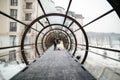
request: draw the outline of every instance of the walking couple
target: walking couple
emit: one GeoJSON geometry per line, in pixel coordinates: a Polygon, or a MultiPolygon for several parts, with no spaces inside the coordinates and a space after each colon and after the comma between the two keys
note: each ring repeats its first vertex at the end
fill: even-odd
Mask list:
{"type": "Polygon", "coordinates": [[[64,45],[62,40],[60,39],[55,39],[54,42],[54,50],[63,50],[64,49],[64,45]]]}

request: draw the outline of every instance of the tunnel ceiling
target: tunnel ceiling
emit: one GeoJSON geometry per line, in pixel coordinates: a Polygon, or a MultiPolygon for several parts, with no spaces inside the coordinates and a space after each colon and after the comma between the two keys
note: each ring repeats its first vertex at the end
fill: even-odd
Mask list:
{"type": "MultiPolygon", "coordinates": [[[[68,26],[64,25],[64,21],[61,25],[61,23],[55,23],[46,25],[48,26],[43,26],[43,27],[39,32],[37,35],[35,42],[35,44],[38,55],[40,55],[40,53],[38,49],[38,39],[40,35],[43,35],[42,40],[41,44],[42,43],[43,52],[44,51],[49,48],[49,47],[53,45],[53,42],[55,38],[59,38],[62,39],[62,40],[64,43],[65,48],[69,51],[72,56],[74,56],[77,49],[77,44],[83,44],[79,42],[81,41],[78,41],[77,37],[76,37],[79,32],[79,36],[82,35],[80,36],[84,36],[85,43],[86,47],[85,46],[86,51],[84,51],[85,54],[83,59],[81,63],[85,63],[84,62],[87,56],[88,52],[88,39],[86,34],[84,30],[78,22],[74,19],[73,18],[63,14],[55,13],[50,13],[52,14],[47,14],[39,17],[36,19],[29,25],[28,26],[25,31],[22,38],[22,42],[21,47],[22,45],[21,49],[23,50],[24,48],[24,41],[25,37],[29,31],[29,30],[34,24],[39,22],[40,24],[44,24],[39,21],[43,18],[49,19],[48,20],[53,17],[55,16],[56,17],[60,18],[60,17],[64,19],[65,20],[66,18],[70,20],[71,22],[68,26]],[[79,30],[75,31],[77,33],[73,33],[75,32],[69,28],[72,27],[69,25],[73,24],[73,22],[75,26],[79,28],[79,30]],[[59,28],[54,27],[55,25],[59,26],[59,28]]],[[[21,53],[24,54],[24,53],[25,52],[21,53]]]]}
{"type": "MultiPolygon", "coordinates": [[[[50,47],[50,45],[51,47],[55,38],[61,38],[63,41],[66,49],[74,56],[76,52],[78,43],[80,45],[86,45],[84,46],[85,52],[84,50],[85,55],[84,53],[84,57],[81,62],[82,63],[84,63],[86,58],[87,58],[89,44],[88,39],[86,33],[83,28],[97,20],[112,12],[113,11],[115,10],[113,9],[111,10],[102,15],[94,20],[83,26],[80,25],[76,20],[71,17],[67,15],[71,4],[72,2],[72,0],[70,0],[70,1],[67,8],[66,13],[67,14],[52,13],[48,14],[46,13],[42,4],[40,0],[38,0],[38,2],[44,14],[44,15],[37,18],[33,21],[32,22],[27,28],[23,35],[21,43],[22,48],[21,46],[22,51],[24,48],[24,40],[26,35],[30,28],[32,28],[32,26],[36,23],[38,23],[43,27],[39,32],[37,36],[35,41],[35,45],[38,55],[40,55],[40,52],[39,52],[37,43],[38,39],[42,32],[44,35],[42,39],[42,45],[43,51],[44,51],[50,47]],[[77,34],[78,31],[80,35],[79,36],[85,36],[83,37],[85,42],[83,43],[80,42],[78,38],[78,32],[77,34]],[[41,20],[42,19],[45,18],[48,25],[47,26],[42,23],[41,20]],[[73,25],[74,23],[76,27],[79,27],[74,29],[76,29],[75,31],[71,30],[71,25],[73,25]],[[68,23],[70,24],[66,26],[65,24],[67,20],[67,18],[69,22],[70,22],[72,23],[68,23]],[[58,30],[53,27],[53,26],[57,26],[55,25],[59,26],[58,30]],[[62,19],[62,23],[61,21],[62,19]],[[65,32],[67,33],[64,33],[65,32]]],[[[24,51],[22,53],[23,56],[25,56],[24,51]]],[[[27,58],[26,61],[27,63],[27,58]]],[[[117,12],[119,12],[118,10],[117,12]]]]}
{"type": "MultiPolygon", "coordinates": [[[[113,8],[110,10],[99,16],[93,20],[84,25],[82,25],[75,19],[70,15],[68,14],[71,4],[74,1],[70,0],[69,0],[65,14],[57,13],[46,13],[46,11],[41,2],[41,0],[37,0],[39,5],[39,8],[42,10],[43,14],[43,15],[38,17],[32,21],[29,25],[22,22],[8,15],[1,11],[0,10],[0,14],[1,14],[18,22],[24,25],[26,28],[23,34],[21,41],[21,45],[19,46],[14,46],[17,47],[21,47],[21,50],[22,56],[26,64],[30,64],[29,63],[25,54],[25,50],[24,52],[25,46],[25,39],[28,34],[29,32],[30,34],[30,30],[33,30],[37,32],[36,36],[34,36],[35,46],[37,53],[37,55],[41,56],[41,51],[40,53],[39,48],[42,48],[43,51],[46,51],[49,47],[53,45],[53,42],[55,38],[61,38],[67,51],[74,57],[77,52],[78,46],[82,46],[78,48],[80,48],[84,54],[84,55],[81,61],[82,65],[84,63],[87,57],[89,49],[89,47],[94,48],[106,50],[118,52],[120,52],[120,50],[105,48],[98,47],[94,46],[90,46],[88,41],[88,37],[84,29],[84,27],[85,27],[100,19],[114,11],[120,16],[120,1],[116,0],[107,0],[111,5],[113,8]],[[34,28],[33,25],[35,25],[35,24],[39,26],[39,28],[34,28]],[[44,22],[42,21],[45,20],[44,22]]],[[[11,47],[4,47],[0,49],[4,49],[9,48],[11,47]]]]}

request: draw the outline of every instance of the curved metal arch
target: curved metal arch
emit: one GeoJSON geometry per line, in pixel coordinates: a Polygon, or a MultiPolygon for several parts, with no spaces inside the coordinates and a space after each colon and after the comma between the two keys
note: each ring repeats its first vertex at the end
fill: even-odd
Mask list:
{"type": "Polygon", "coordinates": [[[35,41],[35,47],[38,54],[40,54],[37,47],[37,43],[39,35],[41,34],[43,30],[49,27],[49,26],[58,25],[62,26],[69,30],[72,34],[74,38],[75,42],[75,48],[72,54],[74,56],[77,49],[77,41],[76,37],[72,31],[71,29],[70,29],[66,26],[62,24],[53,24],[49,25],[43,28],[38,34],[35,41]]]}
{"type": "MultiPolygon", "coordinates": [[[[54,32],[51,32],[43,39],[45,42],[47,39],[51,38],[51,35],[54,34],[54,32]]],[[[61,31],[60,31],[64,35],[64,38],[66,38],[67,41],[68,41],[67,43],[69,46],[70,42],[68,40],[69,40],[66,34],[61,31]]],[[[45,47],[43,47],[45,51],[47,47],[46,43],[42,43],[43,46],[45,45],[45,47]],[[46,47],[46,48],[45,47],[46,47]]],[[[59,30],[57,30],[58,32],[59,30]]],[[[68,49],[68,48],[65,48],[68,49]]]]}
{"type": "MultiPolygon", "coordinates": [[[[66,28],[73,34],[71,29],[68,29],[70,28],[65,25],[61,24],[51,24],[50,26],[59,25],[60,26],[64,26],[66,28]]],[[[72,45],[71,45],[69,50],[69,52],[72,47],[72,45]]],[[[72,40],[71,38],[71,42],[72,44],[72,40]]],[[[48,27],[50,25],[46,26],[48,27]]],[[[67,33],[66,30],[65,32],[67,33]]],[[[74,21],[73,20],[73,22],[74,22],[74,21]]],[[[62,29],[61,28],[61,30],[62,30],[62,29]]],[[[69,35],[69,34],[68,33],[68,35],[69,35]]]]}
{"type": "MultiPolygon", "coordinates": [[[[69,36],[68,37],[70,41],[69,43],[72,43],[72,39],[71,38],[67,32],[61,29],[53,29],[51,30],[50,30],[46,33],[45,34],[43,37],[42,40],[42,44],[43,50],[45,50],[43,46],[43,40],[45,37],[45,35],[46,35],[50,32],[54,30],[59,30],[65,32],[63,33],[65,36],[69,36]],[[65,33],[66,34],[64,34],[64,33],[65,33]]],[[[70,48],[67,50],[70,51],[70,48]]]]}
{"type": "MultiPolygon", "coordinates": [[[[32,21],[30,25],[28,25],[28,26],[23,34],[21,42],[21,50],[24,50],[24,40],[26,35],[30,28],[34,23],[40,19],[45,18],[43,17],[54,16],[60,16],[68,18],[75,22],[75,23],[79,26],[83,33],[85,38],[86,46],[85,54],[84,58],[81,63],[83,64],[85,61],[87,57],[88,53],[89,44],[86,32],[84,30],[82,27],[76,20],[69,16],[67,16],[63,14],[55,13],[50,13],[52,14],[47,14],[39,17],[37,18],[33,21],[32,21]]],[[[26,64],[28,64],[27,58],[26,57],[24,53],[24,51],[21,51],[22,56],[26,64]]],[[[69,29],[68,30],[72,32],[74,34],[72,31],[73,30],[71,30],[67,27],[65,27],[69,29]]],[[[75,54],[75,50],[73,55],[74,57],[75,54]]],[[[77,43],[76,37],[75,40],[77,43]]],[[[44,29],[43,27],[42,31],[44,29]]],[[[40,30],[39,34],[41,32],[40,30]]],[[[74,45],[77,46],[77,45],[78,44],[74,45]]],[[[74,36],[75,38],[75,35],[74,36]]],[[[39,53],[38,52],[38,54],[39,54],[39,53]]]]}
{"type": "MultiPolygon", "coordinates": [[[[82,62],[81,61],[82,65],[85,61],[87,57],[88,53],[88,48],[87,48],[89,44],[87,44],[88,42],[87,35],[84,34],[86,34],[84,30],[84,32],[82,31],[85,37],[86,43],[86,48],[85,55],[82,62]]],[[[47,26],[48,27],[49,26],[58,25],[63,26],[68,29],[68,30],[72,32],[71,28],[70,30],[69,27],[65,26],[67,25],[59,24],[52,24],[47,26]]],[[[74,56],[77,49],[77,48],[76,46],[74,53],[73,51],[73,56],[74,56]]],[[[83,29],[81,26],[80,29],[83,29]]],[[[79,24],[80,25],[78,22],[77,26],[79,24]]],[[[55,12],[55,14],[56,14],[56,13],[55,12]]],[[[74,21],[73,20],[73,22],[74,22],[74,21]]],[[[74,34],[74,33],[73,32],[73,34],[74,34]]],[[[77,41],[77,40],[76,39],[76,41],[77,41]]],[[[36,44],[37,44],[37,43],[36,42],[36,44]]],[[[36,48],[37,48],[37,47],[36,46],[36,48]]]]}

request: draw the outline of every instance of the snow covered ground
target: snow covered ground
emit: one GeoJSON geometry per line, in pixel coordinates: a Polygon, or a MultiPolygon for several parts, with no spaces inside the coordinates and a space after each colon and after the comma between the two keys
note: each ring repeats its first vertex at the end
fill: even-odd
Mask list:
{"type": "Polygon", "coordinates": [[[21,64],[17,64],[14,62],[10,63],[6,63],[8,64],[4,63],[1,63],[0,66],[0,80],[8,80],[20,71],[24,68],[25,68],[26,65],[22,63],[21,64]]]}

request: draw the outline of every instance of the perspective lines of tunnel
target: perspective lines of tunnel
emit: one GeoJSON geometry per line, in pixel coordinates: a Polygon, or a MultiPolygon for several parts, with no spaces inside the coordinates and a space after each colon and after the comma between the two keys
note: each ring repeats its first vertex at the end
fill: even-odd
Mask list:
{"type": "MultiPolygon", "coordinates": [[[[9,80],[96,80],[97,77],[92,75],[92,71],[91,73],[83,66],[85,63],[85,61],[87,65],[86,59],[88,58],[88,54],[89,52],[98,55],[96,56],[101,56],[105,58],[107,58],[114,61],[120,62],[120,60],[117,59],[112,57],[106,56],[106,51],[117,52],[115,53],[120,53],[119,49],[110,48],[95,46],[89,44],[90,38],[89,40],[88,35],[86,32],[84,28],[89,25],[106,16],[114,11],[120,16],[120,4],[118,0],[118,2],[114,2],[114,0],[107,0],[111,5],[113,8],[96,18],[84,25],[83,25],[76,19],[70,15],[69,14],[71,4],[74,0],[69,0],[65,14],[56,12],[48,13],[46,11],[41,0],[37,0],[37,5],[38,3],[37,9],[42,11],[43,14],[39,16],[28,24],[16,19],[5,13],[1,11],[0,10],[0,14],[17,22],[25,26],[25,30],[23,30],[19,39],[20,43],[20,45],[14,45],[14,38],[13,42],[13,46],[4,47],[0,47],[1,50],[19,47],[20,49],[20,58],[21,62],[25,63],[26,67],[20,71],[9,80]],[[33,50],[32,55],[29,56],[27,53],[32,53],[30,52],[25,51],[32,45],[33,50]],[[29,41],[31,44],[27,44],[26,40],[28,36],[31,34],[31,38],[30,36],[31,41],[29,41]],[[104,51],[104,55],[97,53],[98,50],[104,51]],[[91,49],[93,50],[95,51],[91,51],[91,49]],[[32,60],[30,58],[31,56],[32,60]],[[80,55],[77,54],[79,53],[80,55]]],[[[105,73],[106,67],[100,72],[99,76],[98,74],[96,75],[103,78],[105,77],[101,74],[105,73]]],[[[119,74],[119,73],[114,72],[115,76],[119,74]]],[[[95,68],[91,68],[91,65],[89,65],[89,69],[93,69],[95,68]]],[[[0,77],[2,76],[0,71],[0,77]]]]}
{"type": "MultiPolygon", "coordinates": [[[[64,43],[65,49],[67,49],[70,53],[70,54],[74,56],[77,48],[77,44],[83,44],[81,43],[77,43],[80,42],[76,37],[76,36],[78,37],[70,28],[71,26],[70,25],[68,26],[64,25],[59,22],[55,23],[57,22],[50,22],[52,23],[46,26],[42,26],[44,27],[41,29],[36,37],[35,43],[35,47],[38,54],[39,56],[40,54],[40,53],[38,49],[39,42],[38,41],[40,35],[44,35],[41,42],[43,50],[45,51],[46,50],[51,46],[53,45],[54,40],[58,38],[61,39],[62,39],[63,43],[64,43]],[[59,27],[56,27],[57,26],[59,27]]],[[[85,44],[83,45],[86,45],[85,50],[85,52],[83,60],[82,59],[81,63],[85,63],[84,62],[87,56],[88,52],[88,41],[87,36],[84,30],[78,22],[72,18],[68,16],[61,14],[55,13],[51,13],[53,14],[48,14],[41,16],[36,19],[29,25],[28,26],[25,31],[23,35],[21,43],[22,43],[21,46],[21,50],[25,50],[24,49],[24,40],[26,35],[29,30],[34,24],[40,22],[38,23],[43,24],[39,21],[44,18],[49,18],[49,19],[54,17],[60,19],[58,18],[62,19],[66,18],[73,24],[74,22],[74,25],[77,25],[75,26],[81,29],[76,32],[79,33],[79,37],[81,33],[81,37],[82,35],[84,39],[85,37],[85,44]]],[[[22,51],[22,55],[25,57],[25,56],[24,51],[22,51]]],[[[26,58],[25,59],[26,63],[27,64],[28,64],[26,58]]]]}

